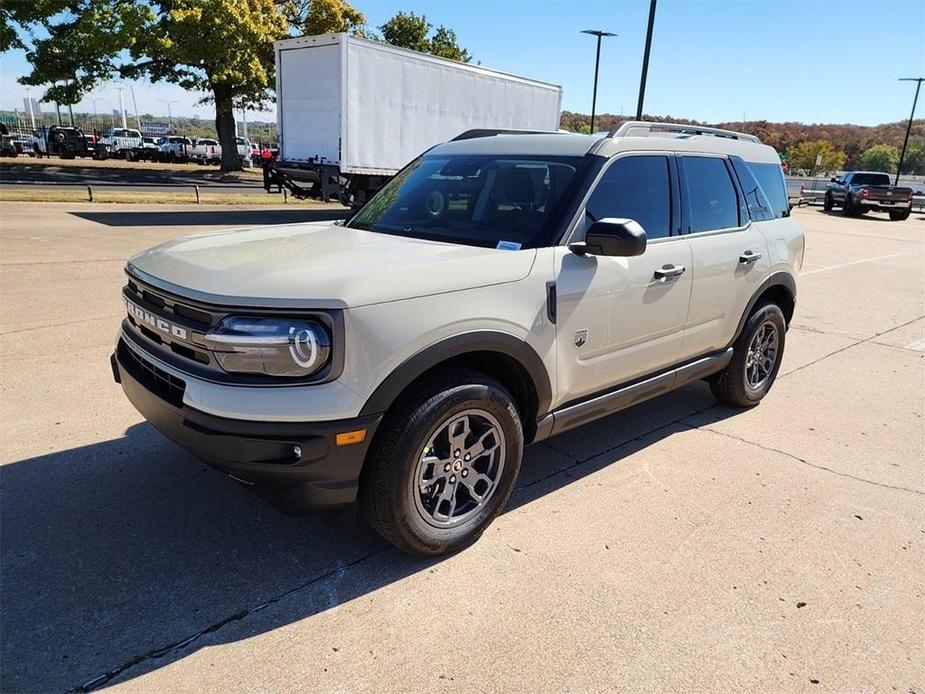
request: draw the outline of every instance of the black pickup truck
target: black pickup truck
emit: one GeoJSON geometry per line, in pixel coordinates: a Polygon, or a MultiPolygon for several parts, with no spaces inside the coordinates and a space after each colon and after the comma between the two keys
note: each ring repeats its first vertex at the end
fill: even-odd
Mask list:
{"type": "Polygon", "coordinates": [[[888,212],[891,220],[902,221],[910,217],[913,192],[911,188],[891,186],[888,173],[855,171],[846,172],[839,177],[832,178],[826,189],[824,200],[824,211],[830,211],[836,206],[841,207],[845,216],[859,216],[869,211],[888,212]]]}

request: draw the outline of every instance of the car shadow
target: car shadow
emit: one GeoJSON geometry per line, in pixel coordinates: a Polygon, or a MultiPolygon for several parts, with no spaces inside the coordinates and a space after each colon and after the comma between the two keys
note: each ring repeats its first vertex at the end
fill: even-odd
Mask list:
{"type": "Polygon", "coordinates": [[[845,216],[840,209],[837,210],[827,211],[819,209],[819,213],[827,216],[838,217],[843,219],[862,220],[866,220],[880,222],[888,222],[897,223],[893,220],[891,220],[887,212],[869,212],[862,215],[850,216],[845,216]]]}
{"type": "Polygon", "coordinates": [[[28,183],[62,185],[151,186],[212,186],[254,188],[262,187],[262,179],[255,175],[252,181],[244,180],[237,176],[222,175],[217,167],[212,171],[204,171],[198,166],[185,170],[181,167],[162,168],[144,166],[107,166],[103,164],[82,166],[78,164],[62,165],[56,159],[32,161],[9,161],[0,163],[0,175],[6,183],[28,183]]]}
{"type": "Polygon", "coordinates": [[[110,227],[163,226],[195,225],[199,226],[238,225],[242,226],[280,224],[321,221],[332,221],[348,218],[350,209],[331,204],[330,208],[303,208],[294,205],[291,209],[262,209],[258,208],[205,210],[184,210],[178,211],[160,210],[98,211],[75,211],[69,213],[77,217],[110,227]]]}
{"type": "MultiPolygon", "coordinates": [[[[359,523],[341,527],[319,517],[291,518],[276,512],[234,482],[196,461],[144,422],[130,427],[121,438],[9,463],[0,468],[0,532],[2,536],[0,623],[3,632],[1,691],[89,690],[152,672],[209,645],[236,642],[312,616],[368,594],[405,577],[435,567],[441,560],[412,559],[394,550],[359,523]]],[[[624,465],[629,456],[688,427],[682,420],[709,409],[716,419],[732,416],[738,411],[717,405],[705,385],[699,382],[527,449],[521,478],[505,513],[518,513],[525,506],[607,466],[624,465]]]]}

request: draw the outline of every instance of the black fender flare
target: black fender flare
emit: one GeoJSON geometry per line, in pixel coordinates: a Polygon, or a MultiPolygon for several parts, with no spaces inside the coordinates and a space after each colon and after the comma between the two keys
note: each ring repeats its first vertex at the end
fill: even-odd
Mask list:
{"type": "Polygon", "coordinates": [[[384,379],[368,398],[361,411],[360,416],[384,413],[414,380],[432,368],[452,358],[475,352],[493,352],[505,355],[517,361],[525,370],[530,378],[537,397],[537,415],[548,411],[552,397],[550,378],[542,360],[535,350],[524,341],[508,333],[497,331],[472,331],[450,337],[432,344],[410,357],[384,379]]]}
{"type": "Polygon", "coordinates": [[[778,286],[783,287],[789,294],[795,306],[797,291],[795,278],[788,272],[780,271],[771,274],[758,288],[750,299],[745,310],[742,315],[739,322],[734,335],[728,346],[733,346],[740,335],[759,298],[770,288],[778,286]]]}

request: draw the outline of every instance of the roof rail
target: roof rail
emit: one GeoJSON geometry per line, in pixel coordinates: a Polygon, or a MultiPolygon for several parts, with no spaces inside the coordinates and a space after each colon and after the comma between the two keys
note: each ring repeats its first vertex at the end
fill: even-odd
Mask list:
{"type": "Polygon", "coordinates": [[[470,129],[454,137],[451,141],[457,141],[478,138],[509,134],[513,135],[536,134],[555,134],[556,131],[533,130],[511,129],[470,129]]]}
{"type": "Polygon", "coordinates": [[[753,135],[727,130],[696,125],[691,125],[637,121],[630,121],[610,130],[608,137],[647,136],[653,132],[670,132],[691,135],[707,135],[724,138],[749,141],[757,143],[761,142],[759,138],[753,135]]]}

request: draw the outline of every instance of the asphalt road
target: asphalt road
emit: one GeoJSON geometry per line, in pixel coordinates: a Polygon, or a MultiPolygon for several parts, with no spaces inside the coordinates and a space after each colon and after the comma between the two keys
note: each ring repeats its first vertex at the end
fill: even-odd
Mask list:
{"type": "Polygon", "coordinates": [[[795,211],[807,237],[806,262],[781,374],[767,400],[748,412],[719,406],[699,383],[527,449],[523,476],[507,510],[472,549],[438,562],[404,557],[362,529],[341,529],[316,518],[291,519],[278,514],[225,477],[201,465],[141,421],[112,380],[108,360],[121,312],[119,297],[124,259],[137,250],[183,234],[245,223],[294,221],[309,210],[230,211],[219,208],[2,203],[0,207],[0,362],[2,369],[0,460],[0,606],[2,691],[56,691],[117,685],[127,691],[838,691],[925,692],[925,222],[920,214],[903,223],[829,216],[811,208],[795,211]]]}

